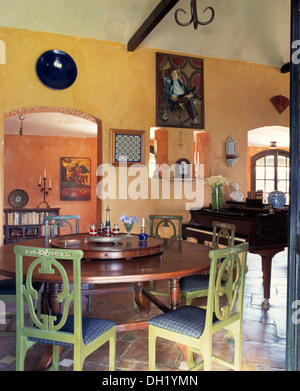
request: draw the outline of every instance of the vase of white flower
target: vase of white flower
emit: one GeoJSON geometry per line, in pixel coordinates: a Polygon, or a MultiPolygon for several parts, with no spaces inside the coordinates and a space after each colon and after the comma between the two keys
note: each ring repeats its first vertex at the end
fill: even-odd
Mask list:
{"type": "Polygon", "coordinates": [[[211,204],[213,210],[219,210],[223,209],[224,205],[223,204],[223,199],[222,188],[224,184],[228,184],[227,180],[223,177],[219,175],[220,176],[215,176],[209,177],[205,179],[205,183],[207,183],[211,186],[212,192],[212,200],[211,204]]]}
{"type": "Polygon", "coordinates": [[[119,221],[122,221],[124,225],[125,229],[127,233],[124,236],[127,238],[131,238],[134,236],[130,234],[130,233],[133,227],[134,223],[137,223],[138,221],[137,217],[132,215],[128,216],[124,214],[119,217],[119,221]]]}

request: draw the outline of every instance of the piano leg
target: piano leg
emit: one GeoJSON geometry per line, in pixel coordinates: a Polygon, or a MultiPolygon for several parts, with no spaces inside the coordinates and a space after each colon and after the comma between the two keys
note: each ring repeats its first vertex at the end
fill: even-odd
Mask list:
{"type": "Polygon", "coordinates": [[[259,254],[261,256],[262,260],[263,283],[264,293],[264,300],[261,306],[263,310],[268,310],[270,307],[269,299],[270,299],[271,276],[272,259],[278,252],[284,251],[284,247],[280,248],[259,250],[255,251],[251,250],[251,253],[259,254]]]}

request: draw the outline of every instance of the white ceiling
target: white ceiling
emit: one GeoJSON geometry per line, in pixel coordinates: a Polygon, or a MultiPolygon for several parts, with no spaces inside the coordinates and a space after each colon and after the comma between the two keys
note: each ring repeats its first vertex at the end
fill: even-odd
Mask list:
{"type": "MultiPolygon", "coordinates": [[[[190,0],[180,0],[177,4],[161,22],[156,27],[141,44],[162,51],[177,51],[202,56],[233,59],[279,67],[288,62],[290,53],[290,0],[197,0],[198,19],[205,22],[210,16],[210,11],[202,12],[208,5],[215,9],[215,20],[207,26],[199,26],[196,31],[192,24],[186,28],[177,25],[173,16],[178,7],[186,11],[186,16],[182,11],[177,15],[181,22],[187,22],[190,18],[190,0]]],[[[38,0],[0,0],[0,26],[56,33],[119,42],[126,44],[161,0],[51,0],[51,2],[38,0]]],[[[77,135],[84,130],[89,137],[96,134],[95,125],[85,120],[60,114],[55,115],[46,113],[42,114],[27,115],[23,124],[24,134],[34,134],[38,130],[44,129],[54,135],[55,129],[61,135],[64,128],[75,131],[71,135],[77,135]],[[51,130],[47,127],[51,123],[51,130]]],[[[20,121],[18,117],[5,120],[5,132],[14,132],[20,128],[20,121]]]]}
{"type": "MultiPolygon", "coordinates": [[[[210,16],[210,10],[203,14],[203,10],[208,6],[212,6],[215,11],[215,20],[207,26],[200,26],[195,31],[192,24],[187,27],[177,26],[173,15],[178,8],[185,10],[187,15],[180,11],[178,18],[183,22],[187,22],[190,18],[190,0],[180,0],[169,13],[141,44],[163,50],[174,50],[204,56],[235,59],[275,66],[279,67],[289,61],[290,35],[290,0],[197,0],[198,16],[199,21],[206,21],[210,16]]],[[[118,42],[126,44],[161,0],[53,0],[49,1],[33,0],[0,0],[0,26],[11,27],[64,34],[118,42]]]]}

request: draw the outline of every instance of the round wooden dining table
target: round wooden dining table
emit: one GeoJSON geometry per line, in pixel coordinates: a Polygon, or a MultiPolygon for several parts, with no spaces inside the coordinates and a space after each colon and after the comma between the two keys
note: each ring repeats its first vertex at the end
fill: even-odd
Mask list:
{"type": "MultiPolygon", "coordinates": [[[[66,248],[81,249],[85,255],[81,263],[81,280],[83,284],[113,284],[128,283],[134,291],[135,300],[142,313],[149,311],[150,300],[164,312],[174,309],[178,307],[180,294],[179,279],[185,276],[195,274],[210,268],[209,248],[203,245],[182,240],[164,239],[148,237],[147,243],[141,243],[136,234],[130,239],[123,238],[121,242],[113,243],[99,243],[89,240],[88,234],[80,234],[60,236],[51,240],[46,246],[43,238],[39,238],[6,245],[0,247],[0,276],[15,277],[15,263],[14,248],[15,244],[32,247],[66,248]],[[143,286],[143,282],[154,280],[170,280],[171,307],[161,302],[143,286]]],[[[56,298],[59,292],[60,276],[54,275],[47,275],[46,283],[51,292],[48,292],[50,305],[54,314],[60,311],[56,298]]],[[[63,264],[67,271],[70,281],[72,281],[72,273],[71,264],[66,261],[63,264]]],[[[127,330],[139,327],[132,325],[124,325],[119,327],[119,331],[127,330]]],[[[98,288],[89,293],[95,294],[101,293],[98,288]]],[[[24,270],[26,271],[26,264],[29,260],[24,259],[24,270]]],[[[36,281],[40,280],[42,275],[36,275],[36,281]]]]}

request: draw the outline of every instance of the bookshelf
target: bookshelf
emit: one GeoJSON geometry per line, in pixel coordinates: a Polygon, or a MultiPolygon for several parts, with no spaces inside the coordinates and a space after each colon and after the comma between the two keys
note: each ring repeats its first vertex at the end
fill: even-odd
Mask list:
{"type": "Polygon", "coordinates": [[[4,234],[4,244],[12,243],[45,236],[45,232],[44,219],[45,216],[53,215],[54,216],[59,215],[60,208],[35,208],[31,209],[27,208],[4,208],[4,220],[3,224],[4,234]]]}

